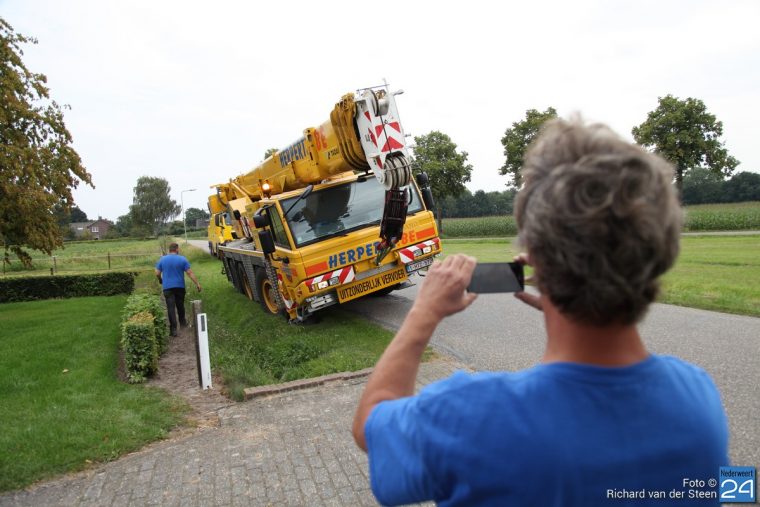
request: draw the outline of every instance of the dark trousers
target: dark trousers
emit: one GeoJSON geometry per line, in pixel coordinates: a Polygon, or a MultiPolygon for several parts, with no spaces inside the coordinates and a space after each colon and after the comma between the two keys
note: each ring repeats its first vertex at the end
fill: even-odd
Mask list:
{"type": "Polygon", "coordinates": [[[184,288],[171,288],[163,291],[166,303],[170,328],[170,332],[173,336],[177,331],[177,315],[179,318],[179,322],[183,327],[187,325],[185,313],[184,300],[186,292],[184,288]],[[176,309],[176,317],[175,314],[175,307],[176,309]]]}

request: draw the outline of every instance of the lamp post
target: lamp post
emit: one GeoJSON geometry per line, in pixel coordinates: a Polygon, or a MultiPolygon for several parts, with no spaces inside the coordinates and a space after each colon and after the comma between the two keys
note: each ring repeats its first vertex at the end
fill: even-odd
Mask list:
{"type": "Polygon", "coordinates": [[[195,189],[188,189],[186,190],[182,190],[181,193],[181,205],[183,217],[183,227],[185,240],[185,244],[187,244],[187,240],[186,221],[184,206],[183,194],[186,192],[192,192],[197,190],[195,189]]]}

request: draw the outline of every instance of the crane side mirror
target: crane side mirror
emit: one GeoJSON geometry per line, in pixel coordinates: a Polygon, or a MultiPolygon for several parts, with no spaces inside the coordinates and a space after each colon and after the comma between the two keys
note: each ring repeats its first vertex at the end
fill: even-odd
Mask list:
{"type": "Polygon", "coordinates": [[[265,213],[260,214],[254,215],[253,219],[255,227],[259,229],[272,225],[269,216],[265,213]]]}
{"type": "Polygon", "coordinates": [[[431,211],[434,211],[434,201],[431,189],[429,185],[429,177],[425,172],[421,172],[416,175],[416,179],[417,183],[420,188],[422,194],[422,198],[426,208],[431,211]]]}
{"type": "Polygon", "coordinates": [[[259,230],[258,235],[262,250],[265,255],[269,255],[275,252],[275,246],[273,238],[270,229],[259,230]]]}

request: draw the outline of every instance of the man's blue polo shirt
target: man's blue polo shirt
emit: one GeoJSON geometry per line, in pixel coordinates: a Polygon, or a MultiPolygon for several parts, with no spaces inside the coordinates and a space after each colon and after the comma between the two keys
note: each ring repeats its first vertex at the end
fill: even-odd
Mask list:
{"type": "Polygon", "coordinates": [[[185,257],[178,254],[168,254],[160,258],[156,265],[156,269],[162,272],[162,286],[163,290],[174,288],[185,288],[184,274],[190,267],[190,263],[185,257]]]}
{"type": "MultiPolygon", "coordinates": [[[[669,499],[630,498],[629,492],[687,490],[683,485],[684,478],[707,480],[717,477],[720,466],[728,465],[727,449],[728,435],[726,418],[717,389],[705,371],[673,357],[652,355],[641,363],[618,369],[570,363],[545,364],[515,373],[458,374],[427,387],[417,396],[379,403],[372,411],[365,427],[372,490],[382,504],[400,504],[434,500],[441,505],[512,505],[519,506],[668,505],[669,499]]],[[[678,505],[717,505],[718,500],[686,499],[669,501],[678,505]]]]}

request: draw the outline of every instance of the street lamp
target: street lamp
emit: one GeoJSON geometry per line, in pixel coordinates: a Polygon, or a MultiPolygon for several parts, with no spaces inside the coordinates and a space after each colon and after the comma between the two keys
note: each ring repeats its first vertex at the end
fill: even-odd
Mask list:
{"type": "Polygon", "coordinates": [[[183,217],[183,227],[184,231],[185,243],[186,245],[188,243],[187,239],[186,222],[185,211],[184,207],[183,194],[186,192],[192,192],[197,190],[195,189],[188,189],[186,190],[182,190],[181,193],[181,206],[183,217]]]}

